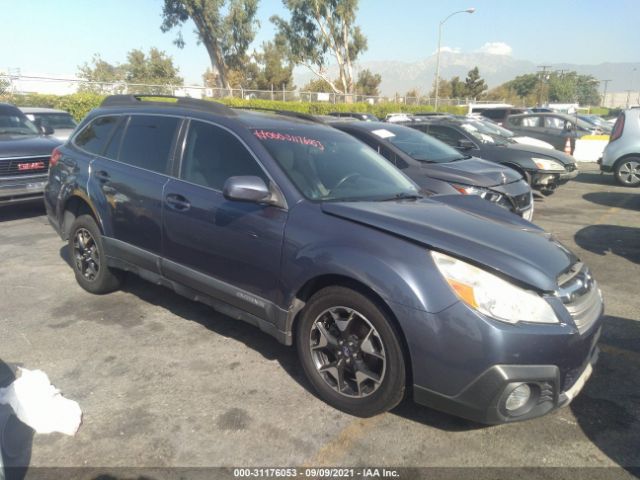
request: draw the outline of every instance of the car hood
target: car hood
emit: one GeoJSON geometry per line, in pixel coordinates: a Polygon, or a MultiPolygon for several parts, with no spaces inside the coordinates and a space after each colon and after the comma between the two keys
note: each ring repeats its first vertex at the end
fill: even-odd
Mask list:
{"type": "Polygon", "coordinates": [[[473,157],[468,159],[456,161],[448,163],[434,164],[425,164],[421,169],[426,175],[443,181],[483,187],[491,187],[511,183],[519,180],[523,177],[514,170],[495,163],[473,157]]]}
{"type": "Polygon", "coordinates": [[[0,135],[0,158],[26,156],[41,156],[50,155],[53,149],[62,143],[52,137],[38,136],[8,135],[0,135]]]}
{"type": "Polygon", "coordinates": [[[542,158],[546,158],[559,161],[564,165],[568,165],[575,164],[575,159],[571,156],[554,149],[549,149],[528,145],[515,143],[506,145],[506,148],[517,151],[529,153],[533,158],[533,156],[542,158]]]}
{"type": "Polygon", "coordinates": [[[548,234],[532,225],[530,229],[521,224],[510,223],[444,204],[434,200],[422,200],[379,202],[348,202],[324,203],[321,208],[325,213],[378,229],[468,261],[482,268],[493,270],[538,290],[550,292],[557,288],[557,277],[577,261],[575,255],[548,234]]]}

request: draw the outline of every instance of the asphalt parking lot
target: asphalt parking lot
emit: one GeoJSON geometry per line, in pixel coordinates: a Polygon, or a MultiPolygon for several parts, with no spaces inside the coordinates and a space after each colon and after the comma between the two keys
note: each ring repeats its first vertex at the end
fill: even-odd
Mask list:
{"type": "Polygon", "coordinates": [[[370,419],[355,418],[330,408],[311,393],[293,349],[283,346],[254,327],[229,319],[200,304],[188,301],[168,290],[133,277],[128,278],[124,290],[107,296],[94,296],[79,288],[69,267],[65,244],[55,235],[39,205],[0,208],[0,360],[45,371],[67,397],[79,401],[84,413],[83,424],[75,438],[58,434],[34,436],[31,457],[31,466],[152,467],[177,466],[368,466],[617,467],[616,475],[631,476],[631,468],[640,464],[640,190],[615,186],[612,176],[601,176],[592,165],[582,165],[583,173],[552,196],[537,200],[535,220],[573,249],[590,266],[604,293],[607,313],[602,337],[600,361],[584,390],[571,405],[545,417],[521,423],[488,427],[467,422],[406,401],[393,411],[370,419]]]}

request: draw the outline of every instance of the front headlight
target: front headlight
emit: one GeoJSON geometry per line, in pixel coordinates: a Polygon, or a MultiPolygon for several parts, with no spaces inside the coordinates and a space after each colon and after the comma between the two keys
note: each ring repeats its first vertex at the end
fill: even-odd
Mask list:
{"type": "Polygon", "coordinates": [[[540,170],[555,170],[564,171],[565,169],[561,163],[554,160],[546,159],[542,158],[532,157],[532,160],[540,170]]]}
{"type": "Polygon", "coordinates": [[[496,276],[465,262],[438,252],[430,252],[440,272],[457,296],[470,307],[494,319],[513,324],[520,322],[548,323],[555,323],[559,322],[551,306],[537,293],[520,288],[496,276]]]}
{"type": "Polygon", "coordinates": [[[499,193],[485,188],[474,186],[455,184],[450,184],[459,192],[464,195],[477,195],[486,200],[497,203],[501,202],[503,198],[503,195],[499,193]]]}

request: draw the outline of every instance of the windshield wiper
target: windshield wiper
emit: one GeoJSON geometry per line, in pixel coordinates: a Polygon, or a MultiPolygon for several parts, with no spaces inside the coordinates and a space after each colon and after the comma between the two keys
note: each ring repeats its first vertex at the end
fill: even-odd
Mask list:
{"type": "Polygon", "coordinates": [[[423,197],[422,195],[415,193],[414,193],[401,192],[393,196],[381,199],[378,201],[390,201],[401,200],[412,199],[416,200],[418,199],[422,199],[423,197]]]}

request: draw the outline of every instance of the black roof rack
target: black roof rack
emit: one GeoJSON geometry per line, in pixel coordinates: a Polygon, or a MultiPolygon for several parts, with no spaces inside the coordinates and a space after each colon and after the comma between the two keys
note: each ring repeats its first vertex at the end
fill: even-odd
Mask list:
{"type": "Polygon", "coordinates": [[[313,115],[299,112],[277,109],[259,107],[238,106],[234,109],[263,111],[276,113],[280,115],[292,117],[301,119],[309,121],[316,123],[325,123],[323,120],[313,115]]]}
{"type": "Polygon", "coordinates": [[[219,114],[229,116],[237,114],[234,110],[221,103],[212,101],[167,95],[139,94],[131,94],[127,95],[112,95],[105,98],[100,107],[109,107],[118,106],[122,107],[129,106],[151,105],[162,106],[173,106],[190,108],[219,114]],[[174,102],[162,101],[152,101],[156,98],[175,100],[174,102]],[[143,100],[147,98],[151,100],[143,100]]]}

